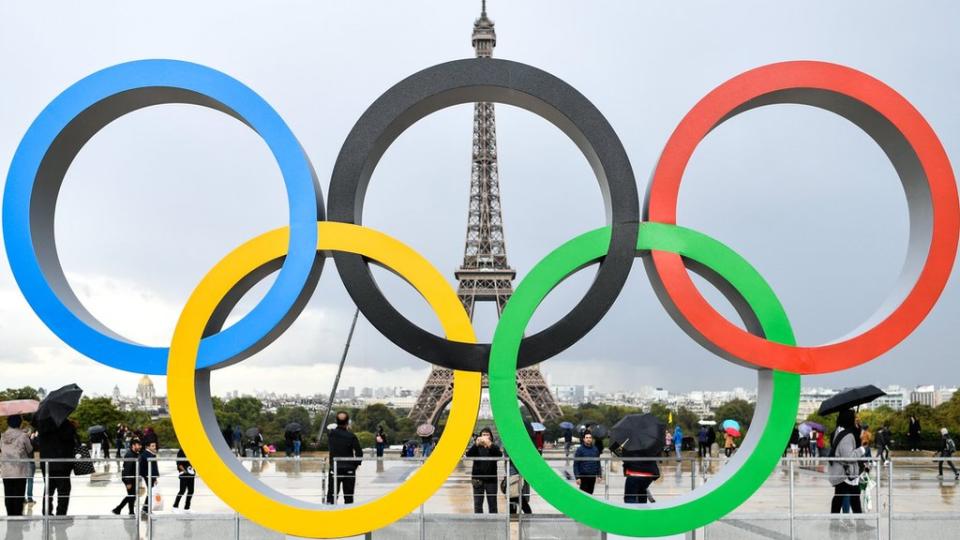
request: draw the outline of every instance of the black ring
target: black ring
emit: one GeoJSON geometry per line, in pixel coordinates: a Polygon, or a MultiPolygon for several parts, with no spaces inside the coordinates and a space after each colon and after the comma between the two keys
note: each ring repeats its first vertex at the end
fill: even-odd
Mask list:
{"type": "MultiPolygon", "coordinates": [[[[386,91],[363,114],[352,129],[342,147],[333,170],[328,199],[328,220],[361,225],[363,204],[369,180],[383,153],[402,132],[428,114],[453,105],[475,102],[496,102],[517,106],[543,117],[564,132],[582,151],[596,174],[603,195],[608,224],[612,226],[611,244],[588,291],[570,313],[548,328],[523,340],[517,367],[527,367],[556,355],[576,342],[595,326],[616,300],[632,268],[639,221],[639,205],[635,177],[622,143],[608,122],[596,107],[573,87],[549,73],[521,63],[491,58],[478,58],[453,61],[428,68],[405,79],[386,91]]],[[[466,344],[447,340],[426,331],[409,321],[392,306],[379,289],[364,257],[338,252],[333,255],[340,276],[351,297],[367,319],[385,336],[404,350],[424,360],[446,368],[487,372],[489,344],[466,344]]]]}

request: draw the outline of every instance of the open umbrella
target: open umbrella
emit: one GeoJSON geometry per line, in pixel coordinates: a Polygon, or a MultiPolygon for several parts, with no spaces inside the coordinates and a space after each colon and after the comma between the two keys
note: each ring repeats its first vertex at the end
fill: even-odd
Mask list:
{"type": "Polygon", "coordinates": [[[559,424],[559,428],[566,430],[571,430],[575,427],[573,423],[568,421],[564,421],[559,424]]]}
{"type": "Polygon", "coordinates": [[[256,427],[250,427],[252,428],[248,428],[245,432],[246,437],[252,439],[256,437],[260,432],[260,429],[256,427]]]}
{"type": "Polygon", "coordinates": [[[11,400],[0,402],[0,416],[7,416],[29,414],[36,412],[39,404],[39,401],[31,399],[20,399],[16,400],[11,400]]]}
{"type": "Polygon", "coordinates": [[[798,432],[800,436],[804,437],[808,436],[814,430],[809,424],[803,423],[798,426],[798,432]]]}
{"type": "Polygon", "coordinates": [[[826,428],[822,424],[815,422],[811,421],[807,421],[803,423],[798,429],[802,430],[804,426],[808,426],[810,430],[815,430],[821,433],[826,433],[826,428]]]}
{"type": "Polygon", "coordinates": [[[741,429],[739,422],[732,419],[728,419],[723,421],[722,427],[726,430],[728,428],[732,428],[738,431],[741,429]]]}
{"type": "Polygon", "coordinates": [[[531,427],[534,432],[541,432],[546,431],[546,427],[544,424],[537,422],[531,422],[531,427]]]}
{"type": "Polygon", "coordinates": [[[96,425],[89,427],[87,431],[90,435],[106,432],[106,428],[104,426],[100,425],[96,425]]]}
{"type": "Polygon", "coordinates": [[[609,431],[607,427],[601,424],[595,424],[588,427],[591,433],[595,439],[601,439],[605,438],[609,436],[609,431]]]}
{"type": "Polygon", "coordinates": [[[725,428],[724,432],[734,437],[739,437],[741,436],[741,432],[737,429],[732,427],[725,428]]]}
{"type": "Polygon", "coordinates": [[[431,424],[426,423],[418,426],[416,430],[416,434],[421,437],[428,437],[432,436],[435,432],[435,426],[431,424]]]}
{"type": "Polygon", "coordinates": [[[820,415],[830,414],[871,402],[880,397],[886,395],[886,393],[873,385],[868,385],[844,390],[832,397],[822,402],[818,411],[820,415]]]}
{"type": "Polygon", "coordinates": [[[56,430],[78,406],[83,390],[75,384],[70,384],[50,392],[44,400],[40,402],[34,417],[34,424],[40,432],[56,430]]]}
{"type": "Polygon", "coordinates": [[[285,427],[285,432],[293,433],[302,432],[302,425],[297,422],[289,422],[285,427]]]}
{"type": "Polygon", "coordinates": [[[627,415],[615,424],[611,431],[612,441],[621,445],[625,451],[638,452],[651,456],[659,455],[663,450],[664,446],[666,426],[664,422],[652,414],[635,414],[627,415]]]}
{"type": "Polygon", "coordinates": [[[702,426],[714,426],[718,423],[717,422],[713,420],[701,420],[697,423],[702,426]]]}

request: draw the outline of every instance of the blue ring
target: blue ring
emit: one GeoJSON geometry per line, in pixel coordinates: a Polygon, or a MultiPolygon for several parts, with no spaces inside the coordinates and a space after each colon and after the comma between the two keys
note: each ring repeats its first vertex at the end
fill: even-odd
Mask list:
{"type": "MultiPolygon", "coordinates": [[[[269,104],[244,84],[218,71],[197,64],[171,60],[144,60],[115,65],[88,76],[66,89],[44,109],[26,132],[12,160],[3,197],[3,234],[9,262],[22,293],[38,316],[58,337],[79,352],[103,364],[127,371],[159,375],[165,373],[168,348],[134,344],[103,327],[84,309],[66,305],[77,301],[68,289],[55,290],[48,275],[62,288],[66,283],[57,259],[47,256],[43,265],[32,239],[42,225],[52,228],[56,191],[48,190],[32,202],[50,206],[45,213],[31,216],[31,204],[41,166],[55,142],[74,149],[58,149],[59,157],[71,161],[84,142],[103,126],[83,132],[82,122],[71,124],[82,114],[110,117],[103,125],[139,107],[162,103],[198,103],[233,115],[253,129],[268,145],[281,170],[287,194],[291,230],[288,251],[277,278],[263,299],[235,325],[202,339],[197,363],[199,368],[214,367],[244,356],[272,339],[276,329],[290,320],[315,268],[317,237],[316,221],[323,218],[321,193],[308,159],[289,127],[269,104]],[[57,138],[67,127],[82,133],[73,139],[69,134],[57,142],[57,138]],[[130,107],[130,96],[143,96],[148,103],[130,107]],[[124,109],[119,115],[108,112],[124,109]]],[[[63,181],[61,175],[50,186],[63,181]]]]}

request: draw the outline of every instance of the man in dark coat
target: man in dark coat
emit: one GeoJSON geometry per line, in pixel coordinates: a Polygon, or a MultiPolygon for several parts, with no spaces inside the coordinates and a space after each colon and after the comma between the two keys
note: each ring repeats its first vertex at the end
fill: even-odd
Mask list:
{"type": "Polygon", "coordinates": [[[119,505],[112,510],[112,514],[119,515],[123,507],[127,505],[129,514],[133,516],[134,512],[138,480],[137,467],[140,458],[141,446],[141,441],[138,439],[131,439],[130,448],[124,455],[121,476],[122,481],[126,490],[126,495],[122,500],[119,505]]]}
{"type": "Polygon", "coordinates": [[[583,437],[583,444],[577,448],[574,458],[573,473],[577,484],[581,490],[589,494],[593,494],[596,481],[601,474],[601,465],[599,459],[600,451],[594,444],[593,435],[587,431],[583,437]]]}
{"type": "Polygon", "coordinates": [[[141,510],[143,514],[149,513],[149,507],[152,497],[152,491],[156,486],[159,476],[158,464],[156,460],[158,448],[157,441],[154,439],[149,442],[144,444],[143,450],[139,456],[139,473],[148,487],[148,497],[145,498],[143,506],[141,510]]]}
{"type": "Polygon", "coordinates": [[[356,470],[361,464],[361,459],[342,459],[346,458],[362,458],[363,453],[357,436],[349,430],[349,416],[347,412],[341,411],[336,414],[336,428],[330,431],[328,437],[330,452],[330,461],[331,465],[328,474],[328,481],[327,504],[335,504],[342,487],[345,504],[353,504],[356,479],[356,470]]]}
{"type": "Polygon", "coordinates": [[[38,433],[37,440],[41,462],[41,471],[46,479],[42,514],[50,516],[53,512],[53,497],[56,492],[57,501],[55,514],[59,516],[66,515],[68,510],[69,498],[72,486],[70,476],[72,472],[76,449],[79,445],[79,440],[75,426],[72,421],[66,420],[58,427],[38,433]],[[59,461],[49,462],[44,462],[51,459],[59,461]]]}
{"type": "MultiPolygon", "coordinates": [[[[492,514],[497,513],[497,494],[498,462],[494,460],[473,460],[471,476],[474,500],[474,513],[483,513],[483,501],[485,495],[487,502],[488,512],[492,514]]],[[[481,429],[480,436],[476,438],[474,445],[466,453],[466,457],[481,458],[502,457],[503,453],[493,440],[492,430],[488,427],[481,429]]]]}

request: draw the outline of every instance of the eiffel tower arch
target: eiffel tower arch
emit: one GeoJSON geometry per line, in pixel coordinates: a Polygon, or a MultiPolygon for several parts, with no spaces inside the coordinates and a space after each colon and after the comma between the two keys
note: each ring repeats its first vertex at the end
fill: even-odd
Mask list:
{"type": "MultiPolygon", "coordinates": [[[[513,281],[517,273],[508,265],[504,234],[500,196],[494,104],[489,102],[474,103],[472,163],[466,238],[463,265],[454,273],[458,283],[458,295],[471,319],[477,302],[496,302],[498,317],[513,292],[513,281]]],[[[561,417],[562,413],[538,365],[518,370],[517,381],[518,396],[534,418],[541,422],[561,417]]],[[[449,369],[434,366],[409,416],[418,424],[436,422],[452,398],[453,372],[449,369]]],[[[494,23],[487,16],[484,2],[481,15],[474,23],[472,41],[477,58],[491,58],[496,42],[494,23]]],[[[488,388],[487,376],[483,375],[483,387],[488,388]]]]}

